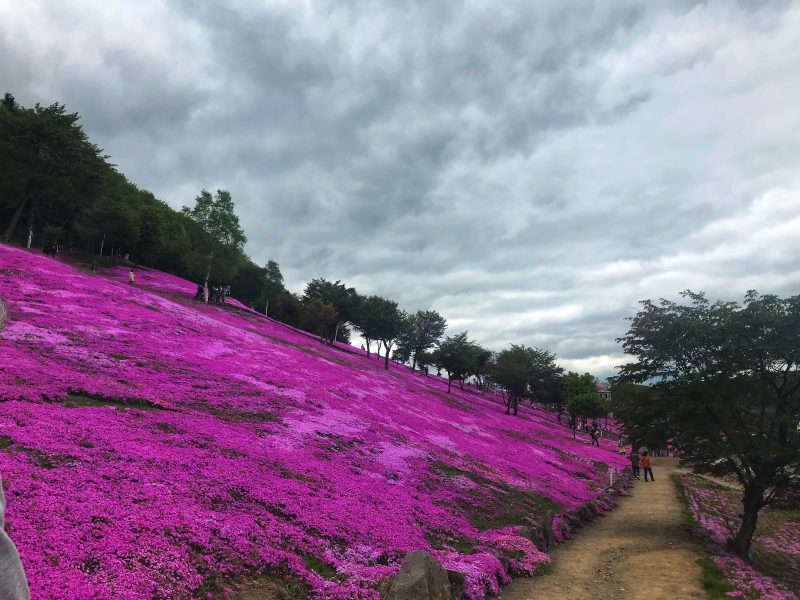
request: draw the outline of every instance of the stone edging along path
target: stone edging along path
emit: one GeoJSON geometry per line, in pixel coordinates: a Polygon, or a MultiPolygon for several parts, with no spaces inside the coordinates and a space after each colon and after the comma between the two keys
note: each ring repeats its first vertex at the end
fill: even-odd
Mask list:
{"type": "MultiPolygon", "coordinates": [[[[461,598],[465,579],[464,573],[443,568],[433,557],[424,552],[412,552],[405,557],[400,571],[385,581],[381,587],[381,599],[386,600],[449,600],[461,598]]],[[[584,503],[571,513],[559,514],[558,519],[554,519],[553,511],[549,511],[541,522],[530,518],[527,523],[521,525],[518,533],[530,541],[539,549],[545,551],[555,548],[556,538],[565,539],[571,537],[576,531],[613,508],[617,503],[617,497],[631,487],[632,481],[628,472],[623,472],[612,485],[601,492],[596,500],[584,503]]],[[[509,571],[509,556],[497,556],[508,574],[514,576],[509,571]]],[[[556,598],[572,598],[572,596],[560,595],[556,598]]],[[[519,596],[520,600],[528,596],[519,596]]],[[[540,579],[539,575],[532,579],[540,579]]]]}
{"type": "Polygon", "coordinates": [[[8,312],[2,299],[1,297],[0,300],[0,329],[2,329],[8,314],[8,312]]]}
{"type": "Polygon", "coordinates": [[[689,600],[703,600],[707,597],[701,582],[701,568],[696,561],[705,555],[698,543],[685,528],[685,520],[670,474],[679,473],[675,459],[655,458],[653,464],[656,482],[635,481],[630,496],[619,499],[618,508],[575,534],[569,542],[554,549],[551,555],[552,566],[550,572],[536,577],[514,581],[497,596],[503,600],[689,600]]]}

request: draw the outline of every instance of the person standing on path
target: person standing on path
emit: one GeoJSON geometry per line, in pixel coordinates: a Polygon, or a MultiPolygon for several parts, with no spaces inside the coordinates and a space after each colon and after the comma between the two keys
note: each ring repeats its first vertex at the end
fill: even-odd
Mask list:
{"type": "Polygon", "coordinates": [[[134,284],[134,280],[135,278],[133,269],[131,269],[129,273],[128,282],[130,284],[134,284]]]}
{"type": "Polygon", "coordinates": [[[640,479],[640,462],[638,452],[632,451],[629,458],[630,458],[631,465],[633,476],[636,480],[640,479]]]}
{"type": "Polygon", "coordinates": [[[648,472],[650,476],[650,480],[654,482],[654,478],[651,466],[651,460],[649,455],[647,451],[644,451],[641,459],[642,465],[644,471],[644,475],[645,481],[648,481],[648,472]]]}

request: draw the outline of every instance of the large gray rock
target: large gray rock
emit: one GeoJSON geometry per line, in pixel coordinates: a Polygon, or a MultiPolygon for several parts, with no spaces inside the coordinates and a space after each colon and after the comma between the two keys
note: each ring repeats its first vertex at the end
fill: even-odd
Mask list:
{"type": "Polygon", "coordinates": [[[556,542],[552,527],[554,515],[554,510],[548,510],[545,515],[543,522],[543,528],[548,549],[555,546],[556,542]]]}
{"type": "Polygon", "coordinates": [[[423,551],[409,553],[404,559],[400,571],[392,577],[382,586],[381,597],[385,600],[453,600],[453,595],[447,571],[430,555],[423,551]]]}
{"type": "Polygon", "coordinates": [[[463,594],[465,583],[466,575],[464,572],[448,569],[447,570],[447,574],[451,590],[451,595],[454,600],[459,600],[463,594]]]}
{"type": "Polygon", "coordinates": [[[537,522],[530,522],[529,524],[521,527],[519,531],[519,535],[531,541],[538,550],[546,550],[548,545],[544,531],[544,528],[542,524],[537,522]]]}
{"type": "Polygon", "coordinates": [[[2,485],[2,479],[0,479],[0,600],[30,600],[30,594],[24,572],[16,548],[4,531],[4,520],[5,504],[2,485]]]}

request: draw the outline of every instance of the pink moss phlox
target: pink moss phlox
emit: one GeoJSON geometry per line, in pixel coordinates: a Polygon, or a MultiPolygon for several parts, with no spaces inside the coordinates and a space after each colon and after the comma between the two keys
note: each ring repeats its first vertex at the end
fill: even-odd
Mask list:
{"type": "Polygon", "coordinates": [[[7,482],[9,530],[19,548],[35,598],[85,599],[190,597],[212,576],[231,577],[269,571],[299,580],[318,596],[328,598],[376,598],[378,582],[397,570],[406,552],[423,549],[436,554],[426,536],[435,531],[478,542],[476,554],[437,553],[446,566],[467,572],[468,598],[496,592],[508,579],[497,556],[511,554],[513,572],[528,572],[547,558],[525,541],[504,531],[478,532],[468,519],[482,493],[513,487],[537,495],[567,511],[601,495],[609,477],[602,466],[625,467],[611,442],[603,440],[599,449],[554,424],[552,414],[526,407],[516,419],[502,414],[502,398],[467,387],[446,394],[447,381],[393,365],[389,372],[354,348],[331,349],[297,331],[234,304],[206,305],[192,300],[197,285],[157,271],[137,269],[136,285],[128,285],[126,269],[95,276],[31,252],[0,245],[0,293],[10,313],[0,338],[0,470],[7,482]],[[457,471],[445,474],[438,464],[457,471]]]}

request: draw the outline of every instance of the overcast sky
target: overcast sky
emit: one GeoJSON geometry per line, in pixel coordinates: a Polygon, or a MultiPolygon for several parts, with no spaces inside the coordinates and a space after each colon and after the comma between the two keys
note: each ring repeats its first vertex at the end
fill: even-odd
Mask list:
{"type": "Polygon", "coordinates": [[[787,295],[800,292],[800,2],[634,2],[430,1],[342,2],[237,0],[0,0],[0,92],[10,90],[22,104],[61,102],[82,115],[85,129],[131,180],[177,208],[190,203],[201,188],[230,190],[249,239],[246,250],[255,261],[278,260],[291,290],[300,291],[311,277],[338,278],[361,291],[396,298],[403,309],[434,308],[447,317],[452,332],[466,328],[476,340],[496,349],[512,342],[549,348],[565,367],[607,376],[625,359],[615,341],[642,298],[675,297],[683,289],[707,290],[712,297],[741,298],[748,288],[787,295]]]}

